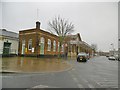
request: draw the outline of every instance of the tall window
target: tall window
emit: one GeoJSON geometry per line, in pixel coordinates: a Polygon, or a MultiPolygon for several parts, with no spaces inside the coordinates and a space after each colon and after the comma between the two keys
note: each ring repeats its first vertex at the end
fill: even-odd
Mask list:
{"type": "Polygon", "coordinates": [[[53,50],[55,53],[56,49],[56,41],[54,39],[53,44],[53,50]]]}
{"type": "Polygon", "coordinates": [[[44,44],[44,39],[45,38],[41,37],[40,41],[40,45],[41,43],[44,44]]]}
{"type": "Polygon", "coordinates": [[[52,40],[48,39],[48,51],[51,51],[51,41],[52,40]]]}
{"type": "Polygon", "coordinates": [[[28,44],[28,50],[32,50],[32,39],[29,39],[28,44]]]}
{"type": "Polygon", "coordinates": [[[22,40],[22,50],[21,54],[24,54],[25,52],[25,40],[22,40]]]}
{"type": "Polygon", "coordinates": [[[58,51],[59,53],[60,43],[60,42],[58,42],[58,51]]]}

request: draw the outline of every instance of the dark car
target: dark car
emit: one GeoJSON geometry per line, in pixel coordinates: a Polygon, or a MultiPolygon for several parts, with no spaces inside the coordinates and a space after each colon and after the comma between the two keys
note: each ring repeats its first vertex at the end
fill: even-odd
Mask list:
{"type": "Polygon", "coordinates": [[[111,60],[116,60],[115,56],[109,56],[108,59],[111,60]]]}
{"type": "Polygon", "coordinates": [[[106,55],[106,57],[109,57],[109,55],[106,55]]]}
{"type": "Polygon", "coordinates": [[[86,62],[88,59],[88,54],[87,54],[83,52],[82,52],[78,54],[77,57],[77,62],[86,62]]]}

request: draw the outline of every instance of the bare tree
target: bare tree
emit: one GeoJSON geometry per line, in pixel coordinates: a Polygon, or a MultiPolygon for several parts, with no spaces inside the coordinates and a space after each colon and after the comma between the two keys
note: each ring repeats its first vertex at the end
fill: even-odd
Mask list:
{"type": "MultiPolygon", "coordinates": [[[[73,22],[68,22],[68,20],[64,20],[66,19],[60,17],[59,15],[58,17],[56,17],[51,21],[48,22],[48,24],[50,27],[50,29],[49,29],[51,33],[52,33],[58,36],[59,37],[60,47],[61,49],[61,46],[64,40],[65,36],[73,32],[74,30],[74,24],[71,23],[73,22]]],[[[60,49],[59,48],[59,50],[60,50],[60,49]]]]}
{"type": "Polygon", "coordinates": [[[97,50],[97,44],[91,44],[91,46],[95,53],[97,50]]]}
{"type": "Polygon", "coordinates": [[[66,35],[74,31],[74,26],[71,21],[69,24],[68,20],[66,20],[62,18],[61,19],[58,15],[58,17],[55,17],[51,22],[49,21],[48,25],[49,25],[51,29],[50,30],[51,32],[59,36],[65,37],[66,35]]]}

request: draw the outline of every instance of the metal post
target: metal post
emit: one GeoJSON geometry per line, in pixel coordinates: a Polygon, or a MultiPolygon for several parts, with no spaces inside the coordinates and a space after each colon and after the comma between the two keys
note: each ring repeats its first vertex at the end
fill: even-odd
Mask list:
{"type": "Polygon", "coordinates": [[[112,48],[111,50],[113,50],[113,57],[114,55],[114,44],[113,43],[111,44],[112,48]]]}

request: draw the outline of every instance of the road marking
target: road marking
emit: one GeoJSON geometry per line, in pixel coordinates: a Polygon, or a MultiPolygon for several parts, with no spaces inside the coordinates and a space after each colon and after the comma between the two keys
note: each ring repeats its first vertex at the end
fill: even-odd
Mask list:
{"type": "Polygon", "coordinates": [[[79,84],[77,84],[78,88],[84,88],[83,85],[79,84]]]}
{"type": "Polygon", "coordinates": [[[90,88],[94,88],[94,86],[90,84],[88,84],[89,89],[90,88]]]}
{"type": "Polygon", "coordinates": [[[102,85],[98,82],[96,82],[97,84],[101,86],[102,85]]]}
{"type": "Polygon", "coordinates": [[[107,83],[103,82],[95,82],[102,87],[108,87],[106,88],[113,87],[118,87],[118,84],[107,83]]]}
{"type": "MultiPolygon", "coordinates": [[[[100,71],[98,74],[100,74],[108,76],[113,76],[115,74],[110,73],[108,73],[100,71]]],[[[116,71],[115,75],[117,73],[119,72],[116,71]]]]}
{"type": "Polygon", "coordinates": [[[78,79],[74,77],[73,80],[77,83],[80,81],[76,80],[78,79]]]}
{"type": "Polygon", "coordinates": [[[47,88],[48,86],[43,85],[40,85],[32,87],[33,88],[47,88]]]}
{"type": "Polygon", "coordinates": [[[110,83],[108,82],[113,83],[118,82],[118,80],[94,80],[94,81],[102,83],[103,82],[108,83],[106,82],[110,83]]]}
{"type": "Polygon", "coordinates": [[[112,82],[108,81],[109,82],[105,81],[99,81],[99,83],[106,84],[118,84],[118,82],[116,81],[114,82],[110,81],[112,82]]]}
{"type": "Polygon", "coordinates": [[[118,85],[100,85],[103,87],[110,88],[108,87],[114,88],[112,87],[117,87],[118,89],[118,85]]]}

